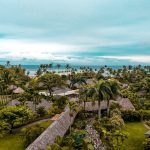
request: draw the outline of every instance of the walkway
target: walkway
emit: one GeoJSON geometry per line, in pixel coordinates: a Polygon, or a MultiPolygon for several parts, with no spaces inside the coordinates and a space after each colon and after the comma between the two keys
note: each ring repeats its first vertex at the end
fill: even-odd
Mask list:
{"type": "Polygon", "coordinates": [[[87,138],[90,138],[94,144],[94,146],[95,150],[105,150],[105,148],[101,140],[100,141],[100,136],[99,135],[95,129],[93,129],[92,125],[87,125],[86,128],[85,127],[87,134],[88,132],[87,138]]]}
{"type": "Polygon", "coordinates": [[[51,120],[51,118],[46,118],[48,119],[44,119],[33,122],[30,123],[17,128],[13,129],[13,131],[15,131],[19,130],[23,128],[29,127],[35,125],[39,123],[45,122],[51,120]]]}

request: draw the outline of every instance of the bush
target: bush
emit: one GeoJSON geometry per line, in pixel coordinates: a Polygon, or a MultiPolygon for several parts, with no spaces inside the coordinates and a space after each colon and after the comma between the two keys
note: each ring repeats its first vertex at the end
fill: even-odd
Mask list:
{"type": "Polygon", "coordinates": [[[150,112],[145,110],[141,110],[140,113],[143,121],[144,120],[150,120],[150,112]]]}
{"type": "Polygon", "coordinates": [[[4,108],[0,110],[0,121],[4,121],[10,125],[10,132],[13,128],[18,127],[26,123],[32,119],[33,118],[33,114],[31,110],[28,108],[24,106],[8,106],[4,107],[4,108]]]}
{"type": "Polygon", "coordinates": [[[150,138],[146,138],[144,142],[143,141],[144,150],[150,150],[150,138]]]}
{"type": "Polygon", "coordinates": [[[36,109],[38,110],[36,111],[39,116],[42,117],[46,115],[47,113],[47,112],[43,106],[40,107],[36,109]]]}
{"type": "Polygon", "coordinates": [[[123,125],[124,127],[124,120],[120,117],[122,116],[117,115],[113,115],[110,119],[110,121],[114,129],[120,129],[123,125]]]}
{"type": "Polygon", "coordinates": [[[39,125],[35,125],[34,127],[29,127],[22,129],[21,133],[22,131],[22,136],[24,140],[25,147],[26,147],[34,141],[45,129],[39,125]]]}
{"type": "Polygon", "coordinates": [[[146,102],[145,104],[144,102],[144,106],[146,110],[150,110],[150,103],[146,102]]]}
{"type": "Polygon", "coordinates": [[[58,114],[62,112],[62,110],[57,107],[59,106],[52,105],[48,111],[48,113],[50,116],[51,117],[55,115],[56,114],[58,114]]]}
{"type": "Polygon", "coordinates": [[[53,100],[54,105],[57,106],[58,106],[59,109],[64,109],[67,104],[69,100],[68,101],[68,97],[64,96],[60,97],[55,97],[53,100]]]}
{"type": "Polygon", "coordinates": [[[125,121],[129,122],[133,122],[140,121],[141,120],[141,116],[139,111],[125,110],[123,111],[121,111],[121,115],[124,120],[125,121]]]}
{"type": "Polygon", "coordinates": [[[145,120],[145,124],[149,126],[150,128],[150,120],[146,121],[145,120]]]}

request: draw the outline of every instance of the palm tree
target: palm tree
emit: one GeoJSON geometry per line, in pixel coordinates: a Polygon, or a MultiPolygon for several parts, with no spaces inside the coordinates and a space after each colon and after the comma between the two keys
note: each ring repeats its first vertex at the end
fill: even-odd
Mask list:
{"type": "Polygon", "coordinates": [[[70,80],[71,81],[70,86],[71,88],[75,86],[74,85],[77,83],[80,85],[78,86],[82,85],[86,85],[87,83],[86,84],[86,79],[84,77],[76,75],[73,75],[70,80]]]}
{"type": "Polygon", "coordinates": [[[118,81],[114,79],[109,79],[107,82],[108,86],[109,86],[111,91],[109,92],[109,96],[107,98],[107,113],[108,117],[110,113],[110,101],[111,99],[115,99],[119,94],[120,92],[119,91],[120,87],[118,81]]]}
{"type": "Polygon", "coordinates": [[[40,76],[42,73],[42,71],[40,67],[36,72],[36,76],[40,76]]]}
{"type": "Polygon", "coordinates": [[[39,92],[32,88],[31,88],[27,90],[29,100],[33,102],[34,106],[35,111],[36,110],[36,106],[41,102],[41,94],[40,96],[39,92]]]}
{"type": "Polygon", "coordinates": [[[11,66],[10,65],[10,61],[7,61],[6,64],[7,67],[11,66]]]}
{"type": "Polygon", "coordinates": [[[68,64],[67,63],[65,67],[68,73],[68,70],[72,67],[68,64]]]}
{"type": "Polygon", "coordinates": [[[56,66],[58,70],[59,73],[59,70],[61,66],[62,65],[58,64],[56,66]]]}
{"type": "Polygon", "coordinates": [[[78,110],[78,106],[79,107],[76,102],[72,101],[69,101],[68,106],[70,110],[69,114],[70,118],[70,132],[71,132],[72,118],[73,116],[74,118],[74,112],[75,114],[78,110]]]}
{"type": "Polygon", "coordinates": [[[53,64],[52,63],[47,66],[51,69],[50,70],[53,68],[53,64]]]}
{"type": "Polygon", "coordinates": [[[83,108],[84,106],[84,111],[85,109],[86,103],[88,100],[89,95],[90,97],[89,93],[90,95],[90,90],[89,86],[85,85],[86,86],[83,86],[79,89],[80,101],[81,102],[85,103],[84,104],[83,108]]]}
{"type": "Polygon", "coordinates": [[[105,80],[101,80],[97,82],[94,88],[94,95],[97,100],[98,100],[98,115],[100,119],[101,117],[101,101],[106,100],[111,92],[111,90],[109,85],[105,80]]]}

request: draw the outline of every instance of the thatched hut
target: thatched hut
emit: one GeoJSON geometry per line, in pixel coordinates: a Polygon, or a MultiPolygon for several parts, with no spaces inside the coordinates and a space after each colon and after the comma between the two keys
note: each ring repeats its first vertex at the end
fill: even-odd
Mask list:
{"type": "Polygon", "coordinates": [[[14,94],[19,94],[24,92],[25,91],[21,88],[19,87],[14,90],[13,91],[14,94]]]}
{"type": "Polygon", "coordinates": [[[149,131],[145,133],[145,136],[149,138],[150,138],[150,129],[149,131]]]}

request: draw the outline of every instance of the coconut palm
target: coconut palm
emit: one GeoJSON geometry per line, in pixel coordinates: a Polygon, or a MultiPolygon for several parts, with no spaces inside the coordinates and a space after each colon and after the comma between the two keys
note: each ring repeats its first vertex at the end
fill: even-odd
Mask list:
{"type": "Polygon", "coordinates": [[[109,79],[107,84],[109,84],[111,91],[110,90],[109,95],[107,99],[107,114],[109,117],[110,111],[109,112],[110,109],[110,100],[113,99],[114,99],[121,93],[119,92],[120,88],[118,81],[114,79],[109,79]]]}
{"type": "Polygon", "coordinates": [[[7,67],[10,67],[10,61],[7,61],[6,64],[7,67]]]}
{"type": "Polygon", "coordinates": [[[86,102],[88,101],[88,97],[90,97],[90,87],[86,85],[82,86],[79,90],[80,100],[78,101],[83,102],[83,105],[85,111],[86,102]]]}
{"type": "Polygon", "coordinates": [[[36,106],[41,102],[41,94],[40,96],[39,92],[32,88],[28,89],[27,92],[28,94],[27,95],[29,100],[33,102],[34,106],[34,110],[36,110],[36,106]]]}
{"type": "Polygon", "coordinates": [[[108,98],[111,93],[111,89],[108,83],[106,82],[108,81],[102,80],[101,80],[97,82],[94,88],[94,96],[95,98],[98,102],[98,115],[100,119],[101,117],[101,101],[108,99],[108,98]]]}
{"type": "Polygon", "coordinates": [[[52,63],[48,65],[48,68],[50,68],[50,71],[53,67],[53,64],[52,63]]]}
{"type": "Polygon", "coordinates": [[[61,66],[62,65],[58,64],[56,66],[58,70],[59,73],[59,70],[61,66]]]}

